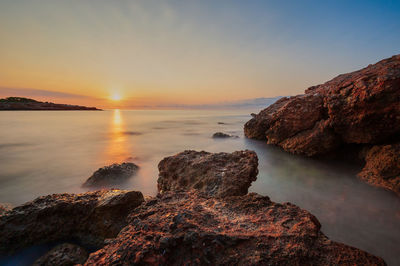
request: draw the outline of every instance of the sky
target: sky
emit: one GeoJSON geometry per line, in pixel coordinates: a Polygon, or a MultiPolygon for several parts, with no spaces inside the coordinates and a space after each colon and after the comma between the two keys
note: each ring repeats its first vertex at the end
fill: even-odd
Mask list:
{"type": "Polygon", "coordinates": [[[65,0],[0,0],[0,96],[22,96],[58,102],[115,108],[141,108],[162,106],[207,104],[265,97],[271,97],[301,94],[307,87],[322,83],[340,74],[356,70],[400,52],[400,1],[340,1],[289,1],[183,0],[179,1],[65,0]]]}

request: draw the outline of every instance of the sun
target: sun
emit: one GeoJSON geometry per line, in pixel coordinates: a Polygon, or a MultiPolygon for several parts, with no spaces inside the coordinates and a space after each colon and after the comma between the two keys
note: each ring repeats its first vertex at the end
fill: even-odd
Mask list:
{"type": "Polygon", "coordinates": [[[111,100],[116,101],[120,101],[122,98],[120,94],[118,93],[113,93],[111,96],[111,100]]]}

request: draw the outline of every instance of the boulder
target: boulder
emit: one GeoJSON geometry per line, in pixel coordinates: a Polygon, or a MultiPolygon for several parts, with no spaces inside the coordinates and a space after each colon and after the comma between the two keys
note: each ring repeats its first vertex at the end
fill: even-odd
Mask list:
{"type": "Polygon", "coordinates": [[[126,162],[119,164],[114,164],[100,168],[96,171],[87,180],[83,185],[83,187],[89,187],[102,188],[109,187],[114,185],[119,184],[125,181],[136,173],[139,167],[133,163],[126,162]]]}
{"type": "Polygon", "coordinates": [[[238,136],[228,134],[221,132],[218,132],[214,133],[212,137],[215,138],[238,138],[238,136]]]}
{"type": "Polygon", "coordinates": [[[272,202],[269,198],[253,193],[241,196],[233,196],[222,198],[213,197],[208,194],[192,190],[184,192],[166,192],[140,206],[129,217],[129,225],[122,230],[118,236],[107,245],[90,255],[85,265],[386,265],[382,259],[352,247],[329,240],[320,230],[320,224],[316,218],[308,212],[290,203],[280,204],[272,202]]]}
{"type": "Polygon", "coordinates": [[[352,144],[379,144],[397,138],[400,132],[400,55],[396,55],[360,70],[350,73],[341,75],[323,84],[308,88],[303,95],[282,98],[256,115],[244,125],[244,132],[247,137],[266,141],[270,144],[275,144],[290,152],[312,156],[327,153],[336,149],[340,146],[352,144]]]}
{"type": "Polygon", "coordinates": [[[394,143],[396,144],[384,145],[378,145],[374,146],[367,151],[365,155],[365,159],[366,163],[364,167],[358,176],[370,184],[387,189],[391,190],[400,195],[400,143],[394,143]]]}
{"type": "Polygon", "coordinates": [[[65,243],[60,245],[59,245],[52,249],[34,262],[33,266],[51,266],[55,265],[62,266],[72,266],[78,264],[84,264],[88,257],[88,253],[81,247],[73,244],[65,243]]]}
{"type": "Polygon", "coordinates": [[[210,153],[203,151],[200,152],[188,150],[175,155],[164,158],[158,165],[159,172],[158,185],[159,192],[195,189],[207,193],[212,196],[221,197],[235,195],[246,195],[252,182],[255,181],[258,173],[258,159],[256,153],[252,151],[238,151],[231,153],[210,153]]]}
{"type": "Polygon", "coordinates": [[[110,190],[102,190],[80,194],[55,194],[41,197],[17,207],[0,216],[0,254],[11,254],[15,251],[31,245],[59,241],[76,240],[85,245],[101,247],[105,239],[115,237],[121,229],[127,224],[126,217],[131,211],[141,204],[144,200],[142,193],[134,191],[110,190]]]}

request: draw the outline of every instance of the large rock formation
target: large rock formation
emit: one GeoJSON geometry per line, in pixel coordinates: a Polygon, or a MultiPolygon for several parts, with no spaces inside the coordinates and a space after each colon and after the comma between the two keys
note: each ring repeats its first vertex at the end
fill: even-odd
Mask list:
{"type": "Polygon", "coordinates": [[[65,243],[55,247],[34,262],[33,266],[55,266],[53,265],[62,266],[71,266],[85,263],[88,257],[86,250],[79,246],[73,244],[65,243]]]}
{"type": "Polygon", "coordinates": [[[283,98],[262,111],[244,125],[245,135],[250,138],[265,140],[269,143],[278,145],[290,152],[303,154],[311,156],[328,152],[344,144],[373,144],[380,143],[399,136],[400,127],[400,56],[399,54],[358,71],[341,75],[321,85],[310,87],[304,94],[288,98],[283,98]]]}
{"type": "Polygon", "coordinates": [[[258,159],[256,153],[252,151],[238,151],[231,153],[210,153],[203,151],[200,152],[188,150],[173,156],[164,158],[158,165],[159,171],[158,188],[160,192],[169,191],[174,191],[191,188],[207,193],[213,196],[244,195],[248,192],[251,182],[255,181],[258,173],[258,159]]]}
{"type": "Polygon", "coordinates": [[[371,148],[367,151],[365,155],[365,159],[366,163],[362,171],[358,174],[360,178],[373,185],[381,187],[392,190],[400,196],[400,142],[395,144],[387,145],[378,145],[371,148]]]}
{"type": "MultiPolygon", "coordinates": [[[[303,154],[309,156],[313,156],[334,151],[340,147],[351,145],[370,145],[389,144],[400,139],[400,55],[396,55],[360,70],[350,73],[341,75],[321,85],[311,87],[306,90],[305,94],[287,98],[283,98],[262,111],[245,124],[244,131],[247,137],[266,141],[270,144],[275,144],[292,153],[303,154]]],[[[379,175],[371,175],[367,178],[362,174],[363,178],[374,184],[385,183],[386,181],[379,180],[379,175]],[[376,181],[370,181],[376,177],[376,181]]],[[[392,175],[399,175],[400,171],[398,171],[392,175]]],[[[384,185],[389,189],[393,185],[384,185]]]]}
{"type": "MultiPolygon", "coordinates": [[[[116,190],[91,192],[78,195],[65,194],[42,197],[12,210],[0,217],[0,252],[8,253],[25,246],[51,241],[75,238],[84,243],[106,243],[103,247],[89,255],[86,265],[230,265],[385,265],[383,260],[358,249],[331,241],[320,231],[320,222],[311,214],[290,203],[280,204],[272,202],[269,198],[253,193],[247,195],[247,190],[257,173],[257,155],[250,151],[211,154],[206,152],[186,151],[177,155],[166,158],[160,163],[160,178],[159,189],[165,190],[156,197],[147,197],[144,203],[141,192],[128,192],[116,190]]],[[[54,264],[59,265],[62,261],[58,251],[48,253],[54,264]]]]}
{"type": "Polygon", "coordinates": [[[56,194],[40,197],[31,202],[26,203],[9,211],[0,217],[0,254],[9,254],[14,252],[19,249],[35,244],[74,239],[79,241],[87,245],[102,246],[104,239],[115,237],[121,229],[127,224],[126,217],[131,211],[141,204],[144,200],[142,193],[133,191],[109,190],[103,190],[81,194],[56,194]]]}
{"type": "Polygon", "coordinates": [[[104,188],[112,186],[121,183],[125,181],[136,173],[139,167],[133,163],[125,162],[120,164],[114,164],[100,168],[91,175],[86,181],[83,185],[83,187],[87,187],[104,188]]]}
{"type": "Polygon", "coordinates": [[[290,203],[280,204],[272,202],[269,198],[252,193],[247,195],[218,198],[196,191],[189,192],[167,192],[147,202],[129,216],[129,226],[125,227],[116,238],[103,248],[89,256],[86,265],[109,265],[113,264],[124,265],[385,265],[384,261],[365,252],[330,240],[320,230],[320,225],[317,219],[308,212],[290,203]]]}

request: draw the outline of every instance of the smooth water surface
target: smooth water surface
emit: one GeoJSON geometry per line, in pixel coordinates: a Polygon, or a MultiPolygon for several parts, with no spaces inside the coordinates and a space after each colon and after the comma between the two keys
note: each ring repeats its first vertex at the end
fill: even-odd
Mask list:
{"type": "Polygon", "coordinates": [[[16,205],[46,194],[66,192],[86,192],[80,185],[98,168],[115,162],[132,161],[140,166],[139,173],[118,188],[142,191],[146,195],[155,195],[158,173],[157,164],[163,157],[175,154],[186,149],[203,150],[214,152],[230,152],[243,149],[255,150],[259,158],[259,175],[250,190],[270,197],[273,201],[282,202],[289,201],[313,213],[322,224],[322,230],[330,239],[348,244],[362,249],[384,258],[389,265],[400,265],[400,198],[390,192],[369,186],[356,178],[357,167],[336,162],[326,162],[290,155],[277,148],[258,141],[249,140],[243,137],[243,124],[250,119],[250,113],[257,110],[215,111],[185,111],[181,110],[133,111],[112,110],[110,111],[34,111],[0,112],[0,202],[16,205]],[[213,139],[211,134],[220,131],[240,136],[234,139],[213,139]]]}

